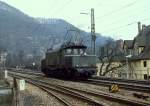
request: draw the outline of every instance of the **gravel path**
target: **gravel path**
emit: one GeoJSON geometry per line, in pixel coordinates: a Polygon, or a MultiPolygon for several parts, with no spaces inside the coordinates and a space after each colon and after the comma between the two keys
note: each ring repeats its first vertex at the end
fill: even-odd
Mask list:
{"type": "Polygon", "coordinates": [[[27,84],[26,82],[26,88],[25,90],[20,92],[19,97],[19,106],[63,106],[63,104],[62,104],[54,97],[50,95],[38,88],[30,84],[27,84]]]}
{"type": "MultiPolygon", "coordinates": [[[[63,104],[58,101],[55,97],[50,95],[37,87],[28,83],[25,84],[26,87],[24,91],[18,91],[18,106],[64,106],[63,104]]],[[[13,83],[13,80],[10,76],[8,79],[12,86],[13,83]]]]}

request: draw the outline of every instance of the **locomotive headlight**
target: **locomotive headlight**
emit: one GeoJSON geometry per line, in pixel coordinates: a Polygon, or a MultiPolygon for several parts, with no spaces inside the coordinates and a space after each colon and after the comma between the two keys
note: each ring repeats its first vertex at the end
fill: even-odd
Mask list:
{"type": "Polygon", "coordinates": [[[79,65],[76,65],[76,67],[79,67],[79,65]]]}

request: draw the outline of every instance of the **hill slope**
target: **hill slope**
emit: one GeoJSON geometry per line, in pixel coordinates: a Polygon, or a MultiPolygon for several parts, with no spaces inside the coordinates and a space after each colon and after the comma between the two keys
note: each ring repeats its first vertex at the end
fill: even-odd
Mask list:
{"type": "MultiPolygon", "coordinates": [[[[54,44],[55,45],[59,45],[59,44],[64,42],[64,40],[69,39],[70,35],[73,35],[74,32],[71,32],[68,37],[68,35],[66,36],[68,29],[75,29],[79,31],[80,33],[78,34],[82,36],[80,37],[83,38],[85,43],[88,44],[89,44],[90,38],[90,33],[85,32],[77,28],[64,20],[60,19],[46,19],[38,18],[36,19],[29,16],[23,13],[19,10],[7,4],[0,1],[0,49],[4,49],[8,51],[11,55],[15,55],[16,57],[22,53],[24,54],[21,54],[27,57],[28,56],[39,56],[43,55],[47,48],[48,48],[54,44]]],[[[104,37],[99,35],[97,38],[97,45],[99,45],[104,44],[108,39],[112,39],[110,38],[104,37]]]]}

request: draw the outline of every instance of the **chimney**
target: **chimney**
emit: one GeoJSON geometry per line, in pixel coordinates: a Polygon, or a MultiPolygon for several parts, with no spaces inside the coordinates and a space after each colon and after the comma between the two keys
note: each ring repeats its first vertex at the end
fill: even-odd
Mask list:
{"type": "Polygon", "coordinates": [[[141,30],[141,22],[138,22],[138,31],[140,34],[141,30]]]}

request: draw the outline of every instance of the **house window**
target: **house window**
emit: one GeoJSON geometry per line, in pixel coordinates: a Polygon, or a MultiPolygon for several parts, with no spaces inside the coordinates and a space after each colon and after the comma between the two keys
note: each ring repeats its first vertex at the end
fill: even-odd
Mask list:
{"type": "Polygon", "coordinates": [[[147,67],[147,61],[144,61],[143,64],[144,67],[147,67]]]}

